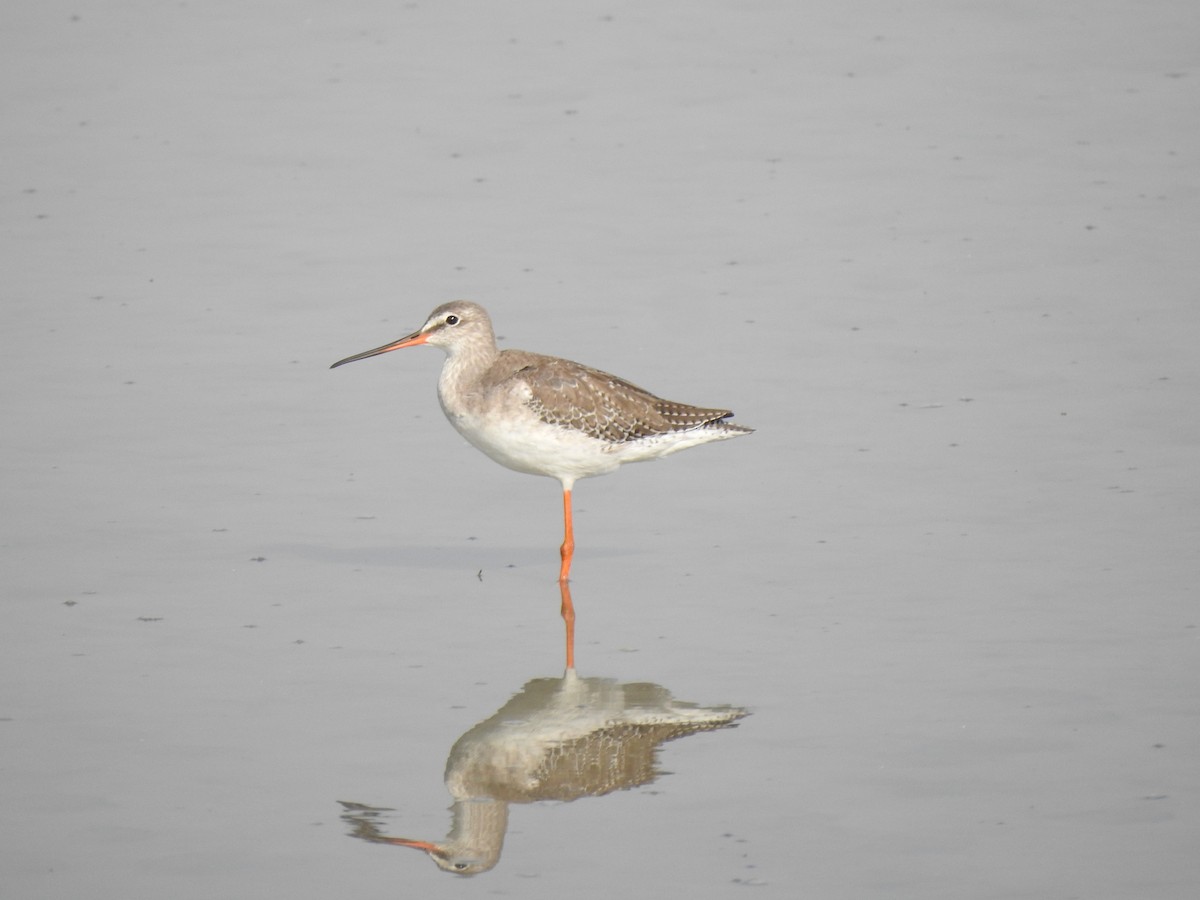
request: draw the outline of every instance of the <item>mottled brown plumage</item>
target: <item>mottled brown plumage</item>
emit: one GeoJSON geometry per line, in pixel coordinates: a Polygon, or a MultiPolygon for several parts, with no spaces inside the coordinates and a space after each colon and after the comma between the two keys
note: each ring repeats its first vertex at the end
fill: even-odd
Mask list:
{"type": "Polygon", "coordinates": [[[515,367],[509,378],[525,380],[530,389],[529,407],[543,422],[579,431],[594,439],[615,444],[691,430],[716,423],[733,415],[731,411],[696,407],[660,398],[626,380],[568,360],[518,351],[502,351],[493,369],[515,367]]]}

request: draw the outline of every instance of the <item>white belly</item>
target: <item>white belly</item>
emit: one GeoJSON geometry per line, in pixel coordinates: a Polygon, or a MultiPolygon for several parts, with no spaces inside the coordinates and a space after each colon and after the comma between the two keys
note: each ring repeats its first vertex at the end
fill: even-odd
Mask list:
{"type": "Polygon", "coordinates": [[[474,446],[500,464],[517,471],[556,478],[564,483],[613,471],[624,461],[619,453],[613,452],[613,447],[575,430],[542,422],[525,409],[510,418],[484,418],[468,413],[446,413],[451,424],[474,446]]]}

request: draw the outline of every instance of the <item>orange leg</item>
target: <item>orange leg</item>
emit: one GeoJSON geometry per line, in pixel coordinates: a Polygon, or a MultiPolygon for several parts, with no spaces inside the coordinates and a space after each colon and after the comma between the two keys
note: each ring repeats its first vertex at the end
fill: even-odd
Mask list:
{"type": "Polygon", "coordinates": [[[566,669],[574,670],[574,640],[575,612],[569,588],[569,574],[574,549],[571,490],[564,486],[564,529],[565,535],[561,550],[562,561],[559,578],[561,598],[561,614],[564,621],[566,633],[566,669]]]}
{"type": "Polygon", "coordinates": [[[565,583],[568,579],[573,556],[574,546],[572,508],[571,492],[570,488],[564,488],[563,496],[564,512],[564,530],[565,536],[560,551],[562,563],[560,568],[559,581],[565,583]]]}
{"type": "Polygon", "coordinates": [[[564,580],[559,582],[562,601],[561,613],[565,624],[566,638],[566,667],[569,671],[575,668],[574,658],[574,635],[575,615],[568,582],[564,580]]]}

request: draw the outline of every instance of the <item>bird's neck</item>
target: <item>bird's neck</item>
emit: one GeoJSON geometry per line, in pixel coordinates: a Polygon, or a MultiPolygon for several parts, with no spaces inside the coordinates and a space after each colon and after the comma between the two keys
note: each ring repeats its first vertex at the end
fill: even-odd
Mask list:
{"type": "Polygon", "coordinates": [[[494,866],[500,855],[507,829],[508,803],[481,798],[477,799],[457,800],[452,807],[453,817],[451,830],[444,844],[447,848],[455,848],[456,852],[476,855],[490,867],[494,866]]]}
{"type": "Polygon", "coordinates": [[[494,363],[499,355],[499,351],[493,342],[459,347],[448,353],[439,378],[438,392],[444,408],[449,412],[470,403],[470,398],[477,392],[485,374],[494,363]]]}

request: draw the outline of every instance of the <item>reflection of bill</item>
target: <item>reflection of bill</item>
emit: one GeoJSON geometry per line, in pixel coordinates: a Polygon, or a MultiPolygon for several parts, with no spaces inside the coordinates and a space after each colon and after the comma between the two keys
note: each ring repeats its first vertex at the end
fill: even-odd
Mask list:
{"type": "Polygon", "coordinates": [[[487,871],[498,863],[506,831],[509,804],[549,800],[568,801],[648,784],[658,776],[656,752],[662,743],[698,732],[728,727],[748,711],[727,706],[706,708],[674,700],[664,687],[647,683],[621,684],[612,679],[579,677],[572,669],[563,677],[533,679],[498,712],[463,735],[450,750],[444,781],[454,800],[450,834],[440,842],[390,837],[381,832],[377,823],[384,809],[343,802],[343,819],[353,826],[352,835],[367,841],[424,849],[442,870],[467,875],[487,871]]]}

